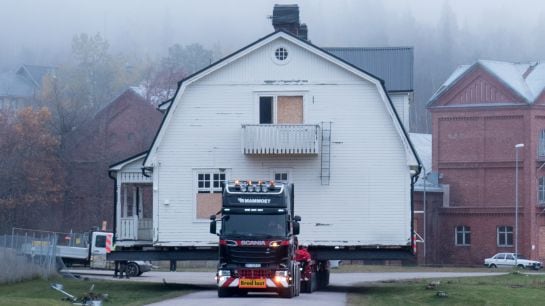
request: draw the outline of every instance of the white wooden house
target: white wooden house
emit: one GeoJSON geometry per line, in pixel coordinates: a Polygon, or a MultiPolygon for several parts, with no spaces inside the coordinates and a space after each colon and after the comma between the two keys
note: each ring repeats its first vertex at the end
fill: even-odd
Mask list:
{"type": "MultiPolygon", "coordinates": [[[[302,217],[300,241],[305,244],[326,245],[409,245],[411,229],[411,177],[419,172],[420,163],[381,80],[317,47],[280,30],[265,37],[180,82],[179,89],[170,103],[162,124],[150,149],[147,153],[114,165],[111,169],[116,174],[118,189],[116,218],[118,243],[124,245],[148,243],[157,246],[204,246],[217,244],[217,237],[209,233],[209,215],[220,211],[221,181],[227,179],[267,179],[286,180],[295,184],[295,212],[302,217]],[[122,195],[132,192],[122,188],[131,181],[153,189],[152,216],[152,229],[146,234],[138,228],[147,224],[143,217],[131,215],[134,221],[128,222],[127,202],[122,195]],[[142,167],[150,178],[142,176],[142,167]]],[[[134,194],[132,208],[152,204],[136,203],[142,198],[134,194]]]]}

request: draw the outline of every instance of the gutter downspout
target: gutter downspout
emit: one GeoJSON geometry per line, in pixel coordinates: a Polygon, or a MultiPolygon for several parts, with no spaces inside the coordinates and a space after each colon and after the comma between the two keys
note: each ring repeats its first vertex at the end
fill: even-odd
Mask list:
{"type": "Polygon", "coordinates": [[[114,232],[112,244],[114,244],[114,246],[116,241],[117,225],[117,191],[118,193],[117,186],[117,177],[113,177],[112,175],[113,171],[108,171],[108,176],[112,179],[114,180],[114,208],[113,227],[113,234],[114,232]]]}
{"type": "Polygon", "coordinates": [[[411,221],[411,226],[410,224],[411,232],[410,238],[411,244],[411,254],[416,255],[414,251],[412,251],[416,249],[416,242],[414,238],[413,240],[414,234],[414,186],[418,179],[418,177],[421,171],[421,167],[419,165],[417,172],[411,177],[410,196],[411,221]]]}

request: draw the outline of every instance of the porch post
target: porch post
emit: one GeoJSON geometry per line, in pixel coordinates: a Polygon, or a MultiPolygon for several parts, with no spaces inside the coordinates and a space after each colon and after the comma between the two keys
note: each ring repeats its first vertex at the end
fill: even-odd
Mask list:
{"type": "Polygon", "coordinates": [[[121,197],[121,176],[120,172],[117,172],[116,177],[117,177],[116,184],[116,227],[114,235],[115,235],[116,239],[122,238],[121,235],[122,230],[121,217],[121,204],[122,206],[121,197]]]}
{"type": "Polygon", "coordinates": [[[138,202],[137,201],[137,187],[133,185],[134,186],[131,186],[133,196],[132,197],[132,214],[133,226],[133,230],[132,228],[133,235],[132,239],[137,240],[138,238],[138,225],[137,206],[138,202]]]}

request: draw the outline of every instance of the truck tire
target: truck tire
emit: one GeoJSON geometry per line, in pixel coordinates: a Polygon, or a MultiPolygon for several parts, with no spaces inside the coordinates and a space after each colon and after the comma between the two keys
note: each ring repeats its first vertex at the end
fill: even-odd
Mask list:
{"type": "Polygon", "coordinates": [[[126,272],[129,277],[134,277],[138,276],[140,272],[140,268],[139,268],[138,264],[134,263],[135,262],[131,262],[127,264],[126,272]]]}
{"type": "Polygon", "coordinates": [[[309,280],[307,281],[302,281],[301,284],[301,291],[304,293],[311,293],[317,289],[317,273],[313,272],[309,280]]]}
{"type": "Polygon", "coordinates": [[[218,296],[219,298],[228,297],[232,296],[232,290],[231,292],[230,288],[218,288],[218,292],[217,290],[218,296]]]}
{"type": "Polygon", "coordinates": [[[319,276],[318,285],[318,289],[323,289],[329,285],[330,271],[328,270],[323,270],[318,272],[319,276]]]}
{"type": "Polygon", "coordinates": [[[279,291],[279,296],[283,298],[293,298],[295,295],[295,288],[293,284],[291,287],[285,288],[281,288],[279,291]]]}

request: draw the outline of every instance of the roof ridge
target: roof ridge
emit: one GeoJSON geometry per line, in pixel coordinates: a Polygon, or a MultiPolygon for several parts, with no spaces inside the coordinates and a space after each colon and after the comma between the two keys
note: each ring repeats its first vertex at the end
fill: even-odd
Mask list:
{"type": "Polygon", "coordinates": [[[378,46],[376,47],[321,47],[319,48],[326,49],[335,49],[354,50],[384,50],[403,49],[414,49],[414,47],[412,46],[378,46]]]}

